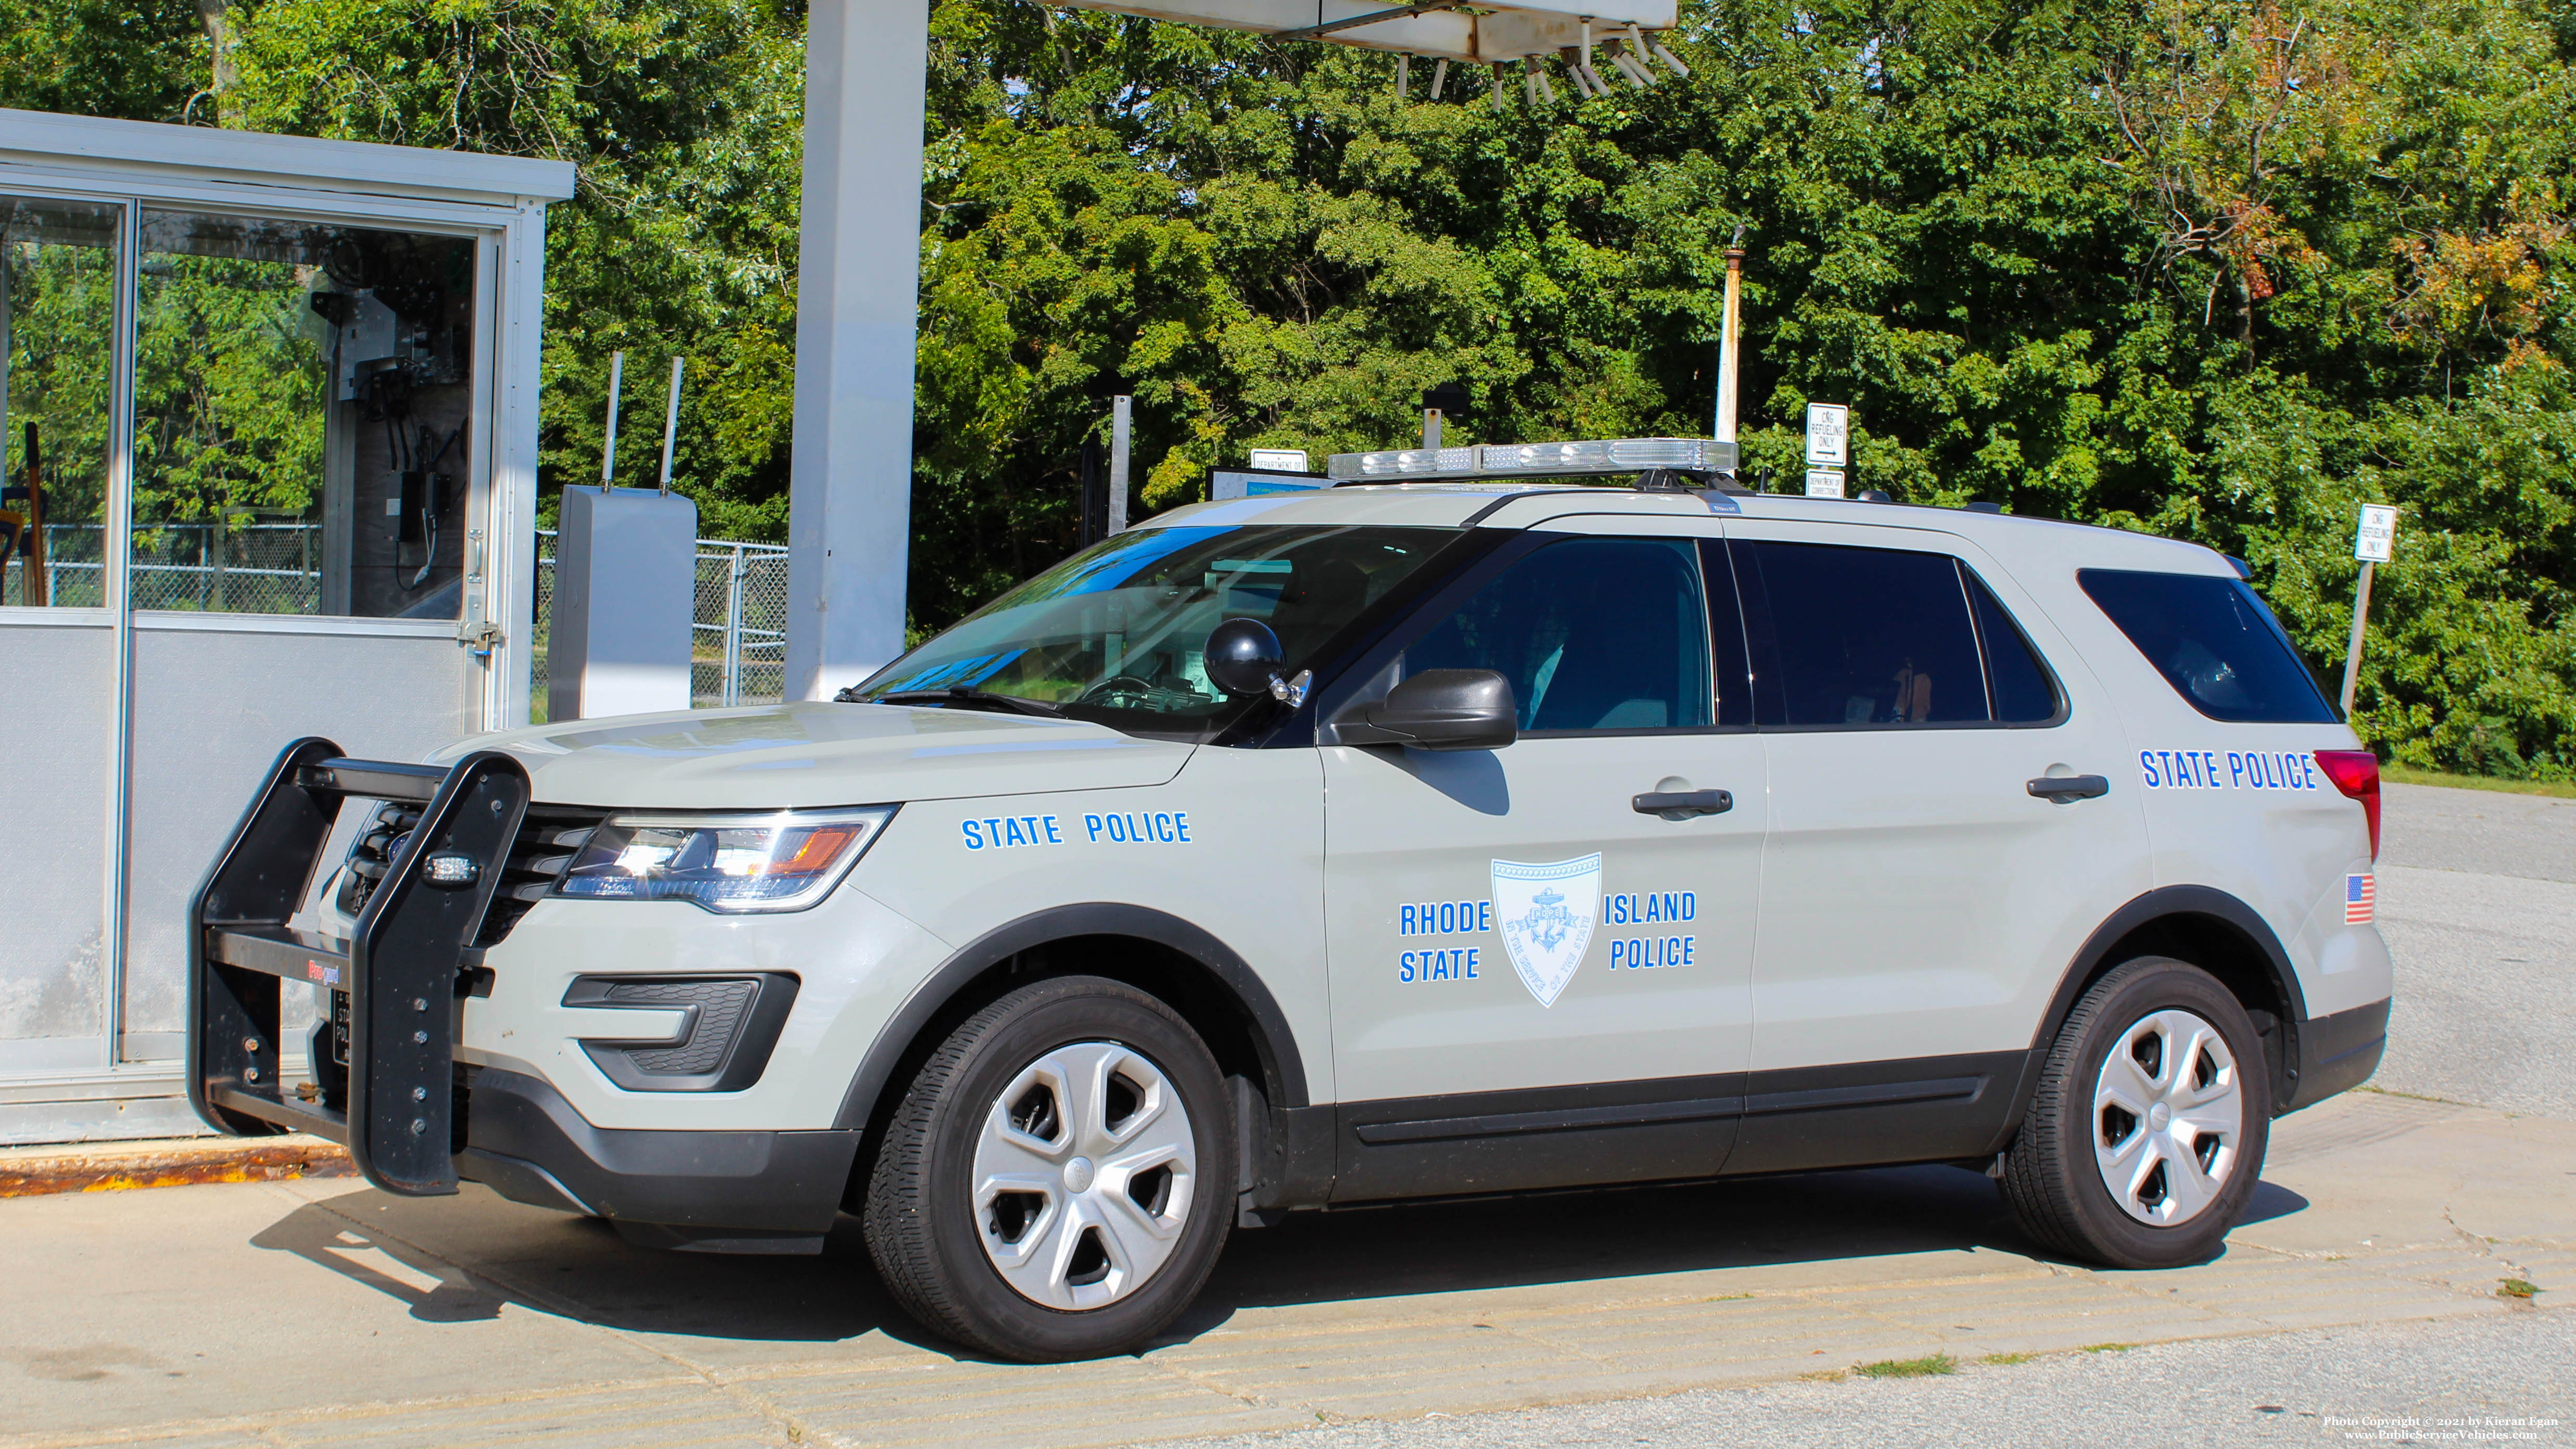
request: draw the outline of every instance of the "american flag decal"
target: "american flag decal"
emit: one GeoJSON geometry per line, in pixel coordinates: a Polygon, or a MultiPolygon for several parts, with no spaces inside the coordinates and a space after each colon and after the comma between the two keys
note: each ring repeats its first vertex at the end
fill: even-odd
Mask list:
{"type": "Polygon", "coordinates": [[[2347,875],[2344,919],[2346,924],[2364,924],[2372,921],[2375,902],[2375,882],[2372,874],[2347,875]]]}

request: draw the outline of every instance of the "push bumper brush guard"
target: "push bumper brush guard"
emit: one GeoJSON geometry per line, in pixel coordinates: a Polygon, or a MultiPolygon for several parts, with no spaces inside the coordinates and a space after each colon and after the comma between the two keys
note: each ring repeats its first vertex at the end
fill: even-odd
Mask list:
{"type": "Polygon", "coordinates": [[[478,750],[447,767],[349,759],[333,741],[309,736],[286,747],[190,905],[188,1084],[192,1106],[207,1124],[233,1136],[305,1131],[343,1144],[370,1185],[406,1197],[457,1193],[465,1117],[453,1052],[459,999],[470,987],[478,936],[532,795],[527,771],[506,754],[478,750]],[[352,799],[421,803],[422,817],[343,940],[291,927],[346,801],[352,799]],[[282,982],[320,983],[346,995],[346,1065],[334,1049],[334,1022],[327,1018],[312,1029],[313,1087],[291,1093],[284,1085],[280,1041],[282,982]]]}

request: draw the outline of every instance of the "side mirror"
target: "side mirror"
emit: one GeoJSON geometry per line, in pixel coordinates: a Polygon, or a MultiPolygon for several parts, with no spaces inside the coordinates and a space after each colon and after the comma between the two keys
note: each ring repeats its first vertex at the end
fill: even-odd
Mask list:
{"type": "Polygon", "coordinates": [[[1269,694],[1293,708],[1302,702],[1311,674],[1302,670],[1295,680],[1283,680],[1279,672],[1284,666],[1283,649],[1274,632],[1262,622],[1248,617],[1224,621],[1210,632],[1204,646],[1204,667],[1208,678],[1229,696],[1269,694]]]}
{"type": "Polygon", "coordinates": [[[1433,750],[1499,749],[1517,738],[1516,700],[1508,680],[1495,671],[1469,669],[1433,669],[1409,677],[1390,690],[1384,700],[1348,708],[1334,723],[1340,742],[1347,744],[1398,744],[1433,750]]]}

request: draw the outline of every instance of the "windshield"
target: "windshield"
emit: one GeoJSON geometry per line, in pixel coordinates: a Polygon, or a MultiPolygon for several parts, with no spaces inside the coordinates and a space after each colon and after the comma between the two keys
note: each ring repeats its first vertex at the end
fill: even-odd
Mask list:
{"type": "Polygon", "coordinates": [[[1147,528],[1123,533],[1023,584],[909,653],[851,693],[858,700],[962,688],[1055,706],[1068,715],[1139,732],[1201,734],[1233,716],[1241,704],[1210,683],[1203,665],[1204,640],[1219,623],[1240,617],[1264,621],[1280,639],[1286,678],[1311,665],[1331,641],[1462,530],[1448,528],[1256,526],[1147,528]]]}

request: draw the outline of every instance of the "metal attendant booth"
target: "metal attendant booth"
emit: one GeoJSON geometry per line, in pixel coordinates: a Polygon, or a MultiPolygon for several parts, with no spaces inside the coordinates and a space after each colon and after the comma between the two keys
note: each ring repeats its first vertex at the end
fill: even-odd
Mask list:
{"type": "Polygon", "coordinates": [[[7,442],[0,508],[0,1143],[197,1132],[182,1086],[190,899],[288,738],[322,733],[374,759],[410,760],[465,733],[527,720],[544,206],[572,193],[568,164],[0,110],[0,435],[7,442]]]}

